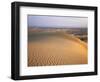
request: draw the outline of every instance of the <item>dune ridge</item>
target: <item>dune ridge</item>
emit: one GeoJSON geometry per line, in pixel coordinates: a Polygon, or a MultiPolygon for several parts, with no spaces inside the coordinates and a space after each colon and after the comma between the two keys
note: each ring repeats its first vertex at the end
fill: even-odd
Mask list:
{"type": "Polygon", "coordinates": [[[68,38],[73,40],[74,41],[79,43],[85,47],[86,49],[87,47],[87,43],[86,43],[78,38],[69,34],[65,33],[66,32],[61,32],[63,36],[64,34],[67,39],[68,39],[68,38]]]}

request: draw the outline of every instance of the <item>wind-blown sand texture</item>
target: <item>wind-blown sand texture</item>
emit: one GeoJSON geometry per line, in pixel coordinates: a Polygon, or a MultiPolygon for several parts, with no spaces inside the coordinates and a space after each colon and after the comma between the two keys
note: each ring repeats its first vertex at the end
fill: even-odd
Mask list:
{"type": "Polygon", "coordinates": [[[29,32],[28,39],[28,66],[44,66],[59,65],[69,65],[82,64],[86,64],[88,63],[87,56],[88,58],[87,53],[87,44],[74,36],[72,36],[68,34],[61,32],[31,32],[30,34],[29,32]]]}

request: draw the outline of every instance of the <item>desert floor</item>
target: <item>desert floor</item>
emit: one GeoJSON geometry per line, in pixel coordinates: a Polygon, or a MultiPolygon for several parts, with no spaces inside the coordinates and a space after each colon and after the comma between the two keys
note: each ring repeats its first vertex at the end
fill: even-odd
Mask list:
{"type": "Polygon", "coordinates": [[[29,35],[28,48],[28,66],[44,66],[59,65],[71,65],[82,64],[86,64],[88,63],[87,56],[88,58],[87,53],[87,43],[84,42],[74,36],[72,36],[68,34],[61,32],[41,32],[37,33],[32,33],[29,35]]]}

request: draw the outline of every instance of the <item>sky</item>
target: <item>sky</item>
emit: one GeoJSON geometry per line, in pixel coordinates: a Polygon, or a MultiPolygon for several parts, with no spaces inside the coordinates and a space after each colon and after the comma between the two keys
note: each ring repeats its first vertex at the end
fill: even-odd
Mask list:
{"type": "Polygon", "coordinates": [[[28,27],[38,27],[42,28],[44,27],[59,28],[86,28],[88,24],[88,18],[86,17],[75,17],[61,16],[47,16],[43,15],[45,16],[39,15],[28,15],[28,27]]]}

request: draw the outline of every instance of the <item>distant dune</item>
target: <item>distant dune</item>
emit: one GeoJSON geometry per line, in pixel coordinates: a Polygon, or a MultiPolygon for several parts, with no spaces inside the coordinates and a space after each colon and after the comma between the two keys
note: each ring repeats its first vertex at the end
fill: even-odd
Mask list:
{"type": "Polygon", "coordinates": [[[88,63],[87,56],[88,58],[87,53],[87,44],[74,36],[67,34],[63,32],[39,32],[33,33],[35,32],[31,33],[30,33],[28,37],[29,37],[28,46],[28,66],[43,66],[58,65],[69,65],[82,64],[86,64],[88,63]]]}

